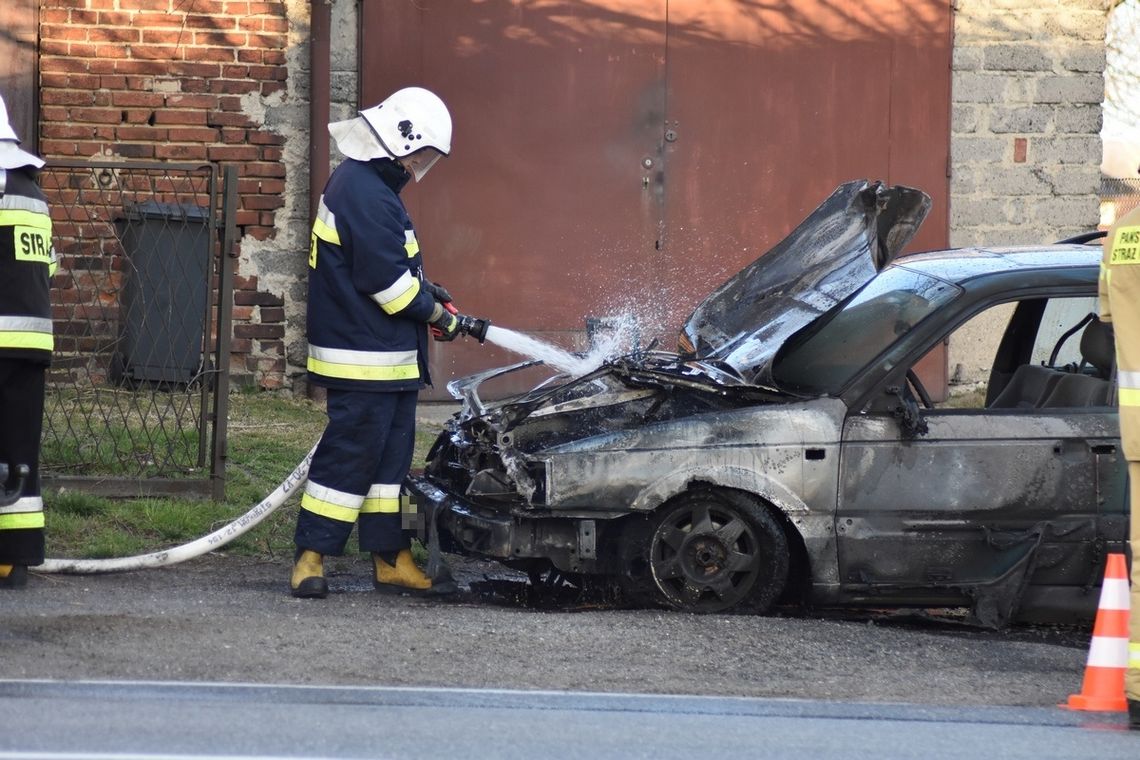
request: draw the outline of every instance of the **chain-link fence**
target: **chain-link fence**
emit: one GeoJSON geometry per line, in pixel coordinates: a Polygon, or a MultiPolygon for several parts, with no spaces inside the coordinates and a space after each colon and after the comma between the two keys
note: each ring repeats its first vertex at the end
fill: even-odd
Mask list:
{"type": "Polygon", "coordinates": [[[1102,226],[1107,228],[1112,222],[1140,205],[1140,179],[1121,179],[1106,177],[1101,177],[1100,197],[1102,208],[1102,226]]]}
{"type": "Polygon", "coordinates": [[[54,244],[60,264],[51,284],[56,353],[48,377],[41,466],[46,486],[65,485],[106,494],[204,493],[221,499],[225,473],[219,465],[224,447],[224,410],[233,272],[221,233],[232,229],[231,172],[223,193],[216,166],[106,162],[54,163],[43,169],[40,180],[52,211],[54,244]]]}

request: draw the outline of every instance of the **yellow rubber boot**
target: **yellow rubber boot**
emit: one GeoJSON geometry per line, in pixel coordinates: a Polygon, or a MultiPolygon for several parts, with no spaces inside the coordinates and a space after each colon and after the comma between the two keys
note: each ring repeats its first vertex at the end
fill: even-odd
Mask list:
{"type": "Polygon", "coordinates": [[[323,573],[323,555],[311,550],[298,550],[291,578],[291,592],[294,597],[303,598],[325,598],[328,593],[328,585],[323,573]]]}
{"type": "Polygon", "coordinates": [[[22,588],[26,585],[27,579],[27,567],[20,565],[0,564],[0,588],[22,588]]]}
{"type": "Polygon", "coordinates": [[[430,579],[416,564],[409,549],[403,549],[398,552],[394,564],[390,564],[380,554],[372,553],[375,570],[374,585],[377,590],[388,593],[407,593],[415,595],[440,595],[456,593],[456,584],[449,578],[430,579]]]}

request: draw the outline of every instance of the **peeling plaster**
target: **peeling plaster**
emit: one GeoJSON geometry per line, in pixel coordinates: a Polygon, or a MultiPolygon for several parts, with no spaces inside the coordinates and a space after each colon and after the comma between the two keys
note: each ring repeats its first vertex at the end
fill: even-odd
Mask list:
{"type": "MultiPolygon", "coordinates": [[[[283,136],[282,161],[285,167],[285,187],[282,206],[274,214],[274,232],[267,240],[259,240],[247,236],[241,237],[239,274],[258,277],[258,289],[283,298],[286,320],[285,347],[287,360],[285,386],[292,387],[305,370],[306,261],[309,242],[309,100],[311,83],[309,51],[310,3],[306,0],[285,0],[289,33],[285,54],[287,71],[286,89],[265,97],[255,92],[242,96],[242,110],[251,120],[270,132],[283,136]]],[[[355,0],[333,0],[332,78],[356,82],[355,30],[350,45],[337,43],[338,30],[357,29],[355,0]]],[[[356,104],[333,101],[331,116],[356,109],[356,104]]],[[[355,93],[356,86],[332,89],[334,99],[343,91],[355,93]]]]}

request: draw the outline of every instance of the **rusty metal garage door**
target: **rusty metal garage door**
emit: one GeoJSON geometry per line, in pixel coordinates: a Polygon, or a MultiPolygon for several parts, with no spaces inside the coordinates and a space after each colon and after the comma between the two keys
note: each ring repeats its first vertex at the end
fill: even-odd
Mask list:
{"type": "Polygon", "coordinates": [[[25,149],[35,153],[38,143],[37,116],[37,68],[38,60],[37,53],[39,0],[4,0],[0,5],[0,94],[4,98],[11,124],[20,138],[25,149]]]}
{"type": "MultiPolygon", "coordinates": [[[[584,346],[586,320],[635,307],[647,331],[672,346],[681,320],[706,293],[780,239],[841,182],[863,177],[919,186],[934,198],[934,209],[912,251],[947,244],[950,51],[949,0],[875,0],[839,5],[823,0],[755,4],[728,0],[609,0],[605,2],[404,0],[362,4],[362,103],[371,105],[402,85],[419,84],[439,92],[453,112],[455,131],[452,156],[436,168],[424,186],[404,191],[424,247],[429,276],[449,287],[462,310],[571,346],[584,346]]],[[[433,365],[440,380],[516,359],[497,348],[466,343],[434,347],[433,365]]],[[[432,395],[445,397],[441,382],[432,395]]]]}

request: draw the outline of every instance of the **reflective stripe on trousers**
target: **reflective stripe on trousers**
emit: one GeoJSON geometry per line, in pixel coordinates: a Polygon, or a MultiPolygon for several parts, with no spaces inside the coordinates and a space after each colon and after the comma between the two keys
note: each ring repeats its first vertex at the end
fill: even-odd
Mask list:
{"type": "Polygon", "coordinates": [[[0,348],[21,349],[33,349],[52,352],[54,345],[51,319],[28,316],[0,316],[0,348]]]}
{"type": "Polygon", "coordinates": [[[18,499],[14,504],[6,506],[0,506],[0,530],[9,530],[43,528],[44,524],[43,502],[40,496],[29,496],[18,499]]]}
{"type": "Polygon", "coordinates": [[[324,555],[339,555],[343,552],[355,522],[361,551],[388,552],[406,548],[411,542],[401,531],[400,488],[410,468],[414,445],[415,413],[418,391],[370,392],[328,389],[329,422],[314,455],[298,519],[295,540],[298,547],[313,550],[324,555]]]}

